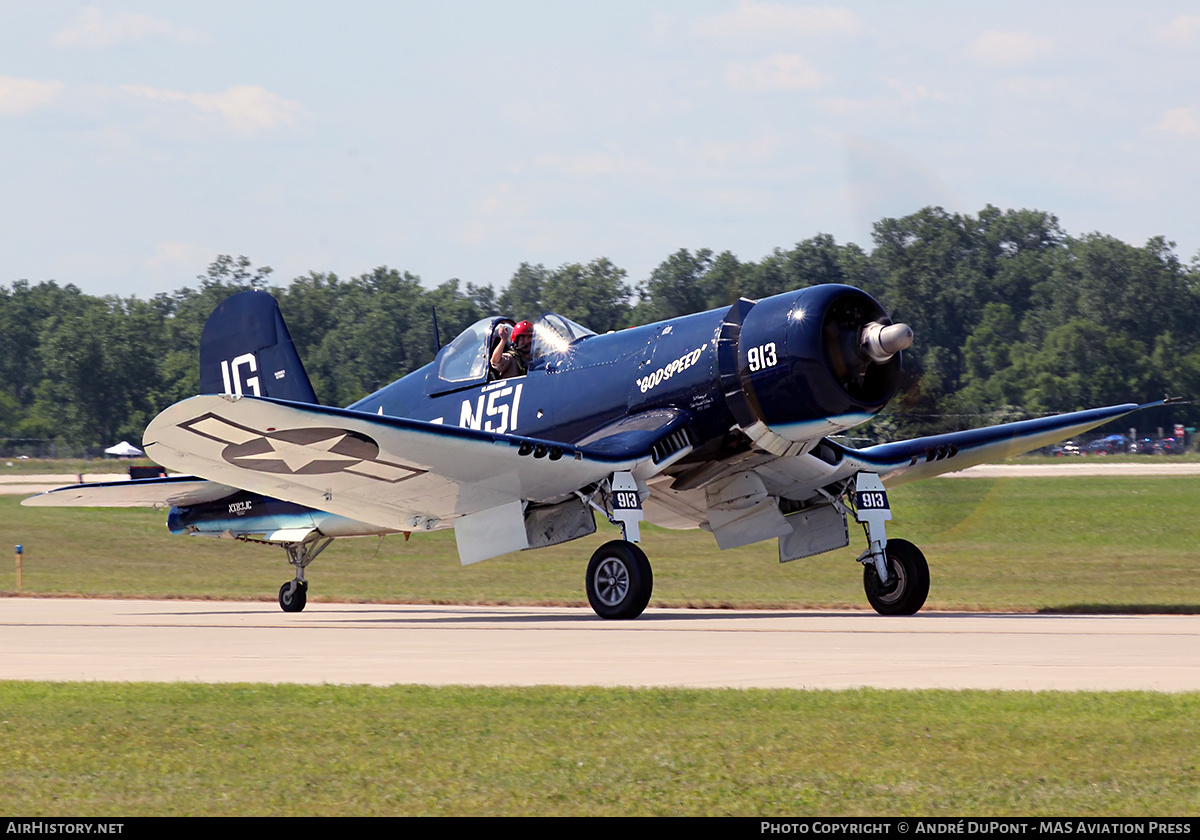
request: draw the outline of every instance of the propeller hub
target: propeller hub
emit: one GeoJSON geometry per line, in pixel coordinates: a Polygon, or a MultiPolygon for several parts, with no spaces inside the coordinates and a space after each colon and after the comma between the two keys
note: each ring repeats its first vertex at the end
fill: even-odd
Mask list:
{"type": "Polygon", "coordinates": [[[873,322],[863,327],[860,336],[860,346],[865,354],[874,362],[880,364],[886,363],[898,352],[910,347],[914,339],[914,335],[910,326],[902,323],[886,325],[879,322],[873,322]]]}

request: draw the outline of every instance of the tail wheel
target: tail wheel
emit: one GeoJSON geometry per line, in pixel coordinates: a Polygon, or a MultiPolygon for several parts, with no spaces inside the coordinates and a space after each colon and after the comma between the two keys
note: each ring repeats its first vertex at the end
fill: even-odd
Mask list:
{"type": "Polygon", "coordinates": [[[882,615],[912,615],[919,611],[927,599],[930,583],[930,576],[926,559],[920,550],[910,542],[900,539],[892,539],[887,542],[885,552],[888,564],[889,580],[881,584],[874,562],[864,563],[864,589],[869,602],[876,612],[882,615]]]}
{"type": "Polygon", "coordinates": [[[589,602],[596,614],[605,619],[635,619],[644,611],[650,599],[653,586],[652,570],[647,557],[635,544],[622,540],[614,540],[604,545],[594,553],[589,563],[586,576],[586,589],[589,602]]]}

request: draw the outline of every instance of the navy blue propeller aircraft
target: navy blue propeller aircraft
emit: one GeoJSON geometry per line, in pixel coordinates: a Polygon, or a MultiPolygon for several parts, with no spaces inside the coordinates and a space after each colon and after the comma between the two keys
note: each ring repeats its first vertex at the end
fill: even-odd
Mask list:
{"type": "Polygon", "coordinates": [[[266,291],[240,292],[221,303],[205,325],[200,347],[201,394],[163,410],[145,429],[144,449],[158,464],[186,475],[59,488],[24,500],[31,505],[169,507],[170,531],[282,545],[296,573],[278,592],[284,611],[302,611],[307,600],[306,566],[336,538],[454,528],[461,563],[469,564],[514,551],[558,544],[594,533],[596,511],[620,527],[624,538],[607,542],[592,555],[585,578],[589,604],[604,619],[636,619],[652,596],[652,566],[638,545],[641,520],[671,529],[703,528],[725,549],[774,539],[782,563],[849,545],[848,518],[864,525],[867,546],[860,556],[867,600],[881,615],[912,615],[924,604],[930,584],[928,564],[917,546],[886,534],[891,512],[886,488],[1016,454],[1074,436],[1139,408],[1129,404],[855,449],[831,439],[882,411],[898,390],[902,351],[914,341],[911,328],[892,321],[874,298],[850,286],[822,285],[600,336],[553,312],[536,321],[526,372],[498,380],[489,361],[514,322],[500,317],[483,318],[441,349],[431,363],[343,409],[319,405],[275,301],[266,291]]]}

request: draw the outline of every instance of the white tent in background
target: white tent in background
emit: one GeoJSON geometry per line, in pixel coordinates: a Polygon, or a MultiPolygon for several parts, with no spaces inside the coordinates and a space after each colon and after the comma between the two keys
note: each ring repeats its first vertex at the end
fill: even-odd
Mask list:
{"type": "Polygon", "coordinates": [[[144,454],[141,450],[125,441],[121,442],[104,450],[104,454],[119,457],[138,457],[144,454]]]}

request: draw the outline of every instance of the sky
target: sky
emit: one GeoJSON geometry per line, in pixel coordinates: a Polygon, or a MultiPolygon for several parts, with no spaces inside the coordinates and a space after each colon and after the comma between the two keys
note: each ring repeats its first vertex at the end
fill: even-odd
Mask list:
{"type": "Polygon", "coordinates": [[[89,294],[148,297],[192,285],[217,254],[246,255],[284,284],[313,270],[350,278],[383,265],[418,274],[429,287],[453,278],[501,289],[523,261],[555,266],[607,256],[636,284],[678,248],[728,250],[748,261],[822,233],[870,249],[872,223],[932,205],[971,215],[988,205],[1049,211],[1072,236],[1098,231],[1137,245],[1162,235],[1186,263],[1200,250],[1200,7],[1188,2],[862,2],[826,6],[744,0],[489,2],[100,2],[0,0],[0,287],[18,280],[70,282],[89,294]]]}

